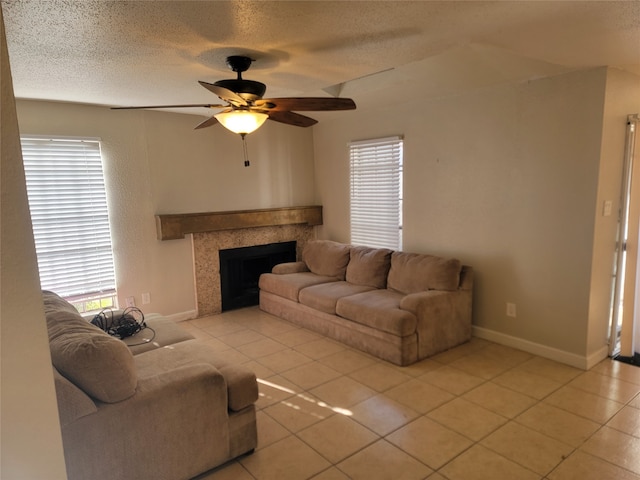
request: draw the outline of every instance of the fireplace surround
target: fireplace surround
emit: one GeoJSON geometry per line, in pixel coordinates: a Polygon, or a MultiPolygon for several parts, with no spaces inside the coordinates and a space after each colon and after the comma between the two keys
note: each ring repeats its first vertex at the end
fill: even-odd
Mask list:
{"type": "Polygon", "coordinates": [[[301,252],[308,241],[315,238],[315,225],[322,225],[322,206],[304,206],[254,210],[184,214],[156,215],[157,236],[159,240],[168,240],[184,238],[189,233],[192,237],[192,242],[197,312],[198,317],[222,313],[219,250],[292,241],[296,241],[296,259],[301,258],[301,252]]]}
{"type": "Polygon", "coordinates": [[[315,238],[313,227],[306,225],[288,225],[286,226],[276,226],[238,229],[198,233],[193,233],[193,255],[195,270],[195,278],[197,309],[199,317],[215,314],[222,312],[222,294],[221,289],[219,252],[220,250],[283,242],[296,241],[296,258],[301,258],[301,253],[306,242],[315,238]]]}

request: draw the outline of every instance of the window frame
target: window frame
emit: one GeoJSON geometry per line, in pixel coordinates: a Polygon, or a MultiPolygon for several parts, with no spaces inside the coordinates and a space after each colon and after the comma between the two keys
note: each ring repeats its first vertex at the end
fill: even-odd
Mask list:
{"type": "Polygon", "coordinates": [[[24,134],[21,138],[23,160],[32,225],[42,289],[54,291],[72,303],[82,312],[117,306],[115,264],[104,172],[104,163],[100,138],[90,137],[54,136],[30,135],[24,134]]]}
{"type": "Polygon", "coordinates": [[[403,160],[404,140],[402,135],[349,142],[350,194],[350,236],[352,244],[396,250],[402,250],[403,196],[403,160]]]}

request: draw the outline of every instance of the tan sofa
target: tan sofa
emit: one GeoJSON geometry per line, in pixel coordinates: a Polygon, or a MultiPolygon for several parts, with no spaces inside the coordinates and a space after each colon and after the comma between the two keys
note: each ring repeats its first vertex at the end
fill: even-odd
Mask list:
{"type": "Polygon", "coordinates": [[[197,340],[172,321],[159,316],[145,319],[150,328],[123,340],[109,335],[80,316],[73,306],[51,292],[43,292],[45,309],[68,478],[72,480],[103,479],[188,479],[255,449],[257,441],[255,402],[259,396],[255,374],[246,368],[232,364],[217,355],[211,346],[197,340]],[[139,341],[145,338],[153,339],[149,342],[139,341]],[[130,348],[125,342],[138,345],[130,348]]]}
{"type": "Polygon", "coordinates": [[[317,240],[306,243],[301,261],[276,265],[270,273],[262,274],[259,281],[261,309],[398,365],[405,366],[465,342],[471,337],[473,273],[472,267],[461,265],[460,261],[433,256],[342,244],[326,240],[317,240]]]}

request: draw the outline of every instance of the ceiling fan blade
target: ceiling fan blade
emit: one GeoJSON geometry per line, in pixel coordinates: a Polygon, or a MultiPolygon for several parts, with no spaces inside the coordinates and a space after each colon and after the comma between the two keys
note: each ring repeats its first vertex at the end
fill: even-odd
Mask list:
{"type": "Polygon", "coordinates": [[[194,129],[199,129],[204,128],[215,125],[215,124],[219,123],[219,122],[215,116],[212,116],[204,121],[197,125],[194,129]]]}
{"type": "Polygon", "coordinates": [[[345,110],[356,109],[355,103],[352,99],[348,98],[316,97],[291,97],[289,98],[278,98],[257,100],[254,102],[255,106],[262,108],[267,108],[271,111],[324,111],[345,110]]]}
{"type": "Polygon", "coordinates": [[[288,111],[269,110],[271,111],[268,111],[269,119],[282,123],[302,127],[308,127],[313,125],[317,123],[315,119],[292,112],[288,111]]]}
{"type": "Polygon", "coordinates": [[[189,108],[193,107],[216,108],[226,108],[228,105],[204,104],[186,104],[182,105],[167,105],[157,106],[159,105],[151,106],[138,106],[116,107],[110,107],[115,110],[122,109],[144,109],[167,108],[189,108]]]}
{"type": "Polygon", "coordinates": [[[213,84],[201,81],[199,82],[202,86],[210,91],[215,94],[222,99],[237,106],[247,106],[248,104],[246,100],[237,94],[230,90],[226,88],[213,84]]]}

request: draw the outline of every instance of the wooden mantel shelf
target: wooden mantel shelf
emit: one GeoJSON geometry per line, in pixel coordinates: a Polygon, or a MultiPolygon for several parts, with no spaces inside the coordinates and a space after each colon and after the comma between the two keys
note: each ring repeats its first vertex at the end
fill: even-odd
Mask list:
{"type": "Polygon", "coordinates": [[[303,224],[313,226],[322,224],[322,206],[305,206],[301,207],[292,207],[237,211],[179,214],[164,214],[155,216],[156,222],[157,238],[160,240],[183,239],[185,234],[237,229],[284,225],[303,224]]]}

